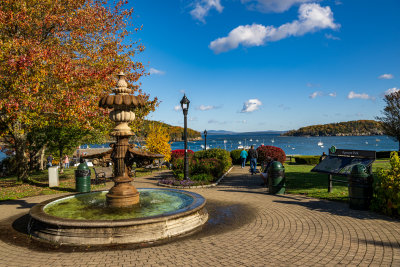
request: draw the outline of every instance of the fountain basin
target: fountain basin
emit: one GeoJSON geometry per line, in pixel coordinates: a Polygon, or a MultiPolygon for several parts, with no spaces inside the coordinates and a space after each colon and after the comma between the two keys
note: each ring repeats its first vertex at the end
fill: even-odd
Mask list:
{"type": "Polygon", "coordinates": [[[47,213],[54,205],[58,205],[73,198],[77,198],[95,196],[101,193],[105,195],[107,191],[73,195],[52,199],[38,204],[33,207],[30,212],[30,221],[28,227],[28,233],[37,239],[54,243],[72,245],[95,245],[118,244],[132,244],[149,243],[162,240],[166,240],[193,232],[205,224],[208,218],[208,214],[205,205],[206,201],[201,195],[191,192],[181,190],[167,189],[155,189],[143,188],[138,190],[141,194],[152,193],[167,194],[183,199],[182,203],[173,208],[162,208],[155,213],[150,210],[149,215],[132,216],[128,215],[128,217],[117,215],[117,219],[104,215],[100,215],[101,219],[94,217],[94,219],[82,219],[79,214],[78,219],[64,218],[55,216],[47,213]]]}

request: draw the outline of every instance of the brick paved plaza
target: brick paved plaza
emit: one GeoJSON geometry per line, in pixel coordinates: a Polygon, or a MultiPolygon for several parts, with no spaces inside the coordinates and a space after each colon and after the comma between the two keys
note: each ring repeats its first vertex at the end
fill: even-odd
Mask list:
{"type": "MultiPolygon", "coordinates": [[[[235,167],[219,186],[213,188],[195,189],[191,190],[204,196],[208,202],[207,207],[210,213],[210,219],[203,230],[191,236],[181,238],[173,242],[148,247],[136,248],[131,246],[112,247],[105,249],[81,248],[67,248],[51,249],[28,243],[29,239],[20,228],[27,219],[26,215],[32,205],[56,196],[42,196],[7,202],[3,202],[0,207],[1,230],[0,235],[0,266],[220,266],[334,266],[338,265],[361,266],[400,266],[400,222],[371,212],[350,210],[346,204],[319,200],[293,195],[272,196],[267,194],[267,189],[260,187],[260,177],[248,175],[248,170],[235,167]],[[10,223],[14,223],[14,228],[10,228],[10,223]]],[[[135,183],[137,187],[156,187],[156,177],[138,178],[135,183]]]]}

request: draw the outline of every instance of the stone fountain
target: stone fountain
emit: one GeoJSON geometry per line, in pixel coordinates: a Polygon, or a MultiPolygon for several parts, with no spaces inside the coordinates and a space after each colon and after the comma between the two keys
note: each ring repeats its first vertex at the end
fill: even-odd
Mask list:
{"type": "Polygon", "coordinates": [[[102,191],[68,196],[49,200],[35,205],[30,212],[30,221],[28,227],[28,232],[32,237],[41,241],[71,245],[91,245],[155,243],[193,232],[206,223],[208,215],[205,205],[206,201],[201,195],[181,190],[167,189],[136,188],[132,183],[131,170],[132,164],[141,158],[159,158],[160,155],[152,154],[144,151],[140,151],[128,142],[130,137],[134,135],[128,124],[135,119],[134,108],[142,106],[146,103],[142,98],[132,95],[132,90],[128,88],[125,79],[125,75],[121,72],[118,76],[117,86],[113,90],[113,94],[102,97],[99,104],[100,107],[113,109],[110,114],[110,119],[114,121],[116,125],[111,134],[116,138],[116,143],[110,145],[112,149],[100,155],[103,159],[108,157],[112,160],[114,168],[113,187],[108,191],[102,191]]]}
{"type": "Polygon", "coordinates": [[[130,147],[129,142],[129,138],[134,135],[129,126],[128,123],[135,119],[135,113],[131,110],[144,104],[144,101],[140,98],[130,94],[132,90],[127,88],[127,84],[125,80],[125,76],[122,72],[117,76],[119,77],[116,88],[113,91],[114,95],[105,96],[101,98],[99,106],[105,108],[113,108],[110,114],[110,119],[116,123],[116,126],[110,135],[115,137],[117,142],[111,146],[113,150],[111,155],[114,165],[114,176],[113,180],[115,184],[109,191],[107,195],[107,203],[113,207],[128,207],[139,203],[139,193],[137,190],[131,183],[133,179],[128,175],[130,168],[129,163],[132,164],[131,155],[128,151],[130,147]]]}

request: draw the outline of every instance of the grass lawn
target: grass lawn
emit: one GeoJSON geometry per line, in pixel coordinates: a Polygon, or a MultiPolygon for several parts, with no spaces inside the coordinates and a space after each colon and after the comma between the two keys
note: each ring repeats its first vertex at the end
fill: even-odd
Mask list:
{"type": "MultiPolygon", "coordinates": [[[[322,199],[326,199],[340,201],[348,201],[348,189],[347,184],[341,183],[333,182],[333,188],[331,193],[327,193],[328,183],[328,174],[310,172],[314,165],[304,165],[285,163],[286,183],[286,189],[287,193],[307,195],[308,196],[322,199]]],[[[376,160],[373,165],[373,172],[375,173],[378,168],[387,168],[390,166],[388,158],[381,160],[376,160]]],[[[333,176],[333,179],[342,180],[346,181],[348,177],[337,176],[333,176]]]]}
{"type": "MultiPolygon", "coordinates": [[[[48,187],[48,170],[40,171],[35,172],[30,174],[31,183],[17,183],[17,176],[6,177],[0,178],[0,201],[16,199],[33,196],[42,195],[47,195],[61,193],[71,193],[75,192],[75,180],[74,171],[77,167],[72,167],[68,169],[64,169],[64,173],[59,173],[59,187],[55,187],[51,188],[48,187]]],[[[148,175],[152,174],[150,172],[141,168],[137,168],[136,172],[136,176],[139,177],[148,175]]],[[[98,190],[105,186],[103,184],[95,185],[91,184],[91,190],[98,190]]],[[[95,177],[93,169],[91,167],[91,178],[94,179],[95,177]]]]}

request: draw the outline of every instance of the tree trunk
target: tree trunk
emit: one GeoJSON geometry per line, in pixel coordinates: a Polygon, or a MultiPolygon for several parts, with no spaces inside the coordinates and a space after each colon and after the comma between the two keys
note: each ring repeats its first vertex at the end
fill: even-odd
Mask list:
{"type": "Polygon", "coordinates": [[[44,145],[40,151],[39,154],[40,152],[39,163],[39,168],[40,170],[44,170],[44,159],[45,155],[46,145],[44,145]]]}
{"type": "Polygon", "coordinates": [[[28,173],[29,167],[28,160],[28,156],[26,155],[27,141],[26,135],[22,134],[16,134],[15,136],[14,134],[15,147],[16,171],[17,177],[17,181],[24,181],[24,182],[28,181],[28,173]]]}

